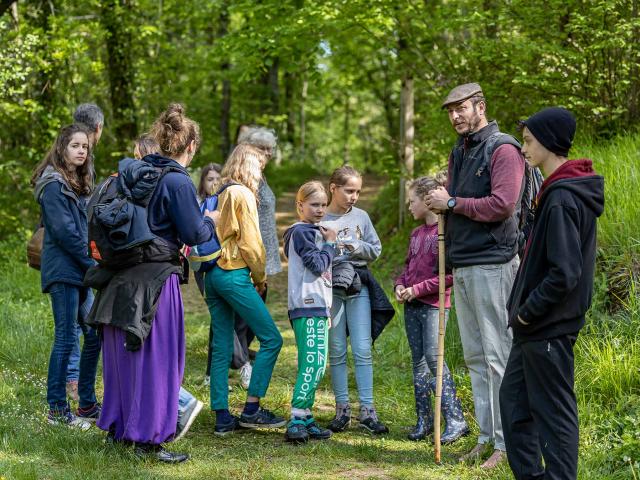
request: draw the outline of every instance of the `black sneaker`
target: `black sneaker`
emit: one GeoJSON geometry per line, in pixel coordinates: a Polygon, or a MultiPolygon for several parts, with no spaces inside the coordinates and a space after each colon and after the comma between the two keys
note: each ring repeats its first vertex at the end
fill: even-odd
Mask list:
{"type": "Polygon", "coordinates": [[[282,417],[277,416],[269,410],[260,407],[256,413],[252,415],[242,413],[240,417],[239,424],[241,427],[254,429],[259,428],[279,428],[286,425],[286,420],[282,417]]]}
{"type": "Polygon", "coordinates": [[[310,436],[305,425],[304,419],[295,418],[290,421],[288,425],[285,434],[285,441],[298,444],[305,443],[309,440],[310,436]]]}
{"type": "Polygon", "coordinates": [[[99,417],[101,413],[101,409],[102,407],[100,403],[97,402],[91,406],[87,408],[78,408],[76,412],[76,416],[81,419],[91,422],[95,422],[99,417]]]}
{"type": "Polygon", "coordinates": [[[371,433],[379,435],[380,434],[384,434],[389,432],[389,429],[381,422],[375,417],[371,416],[364,419],[360,421],[359,426],[367,430],[371,433]]]}
{"type": "Polygon", "coordinates": [[[331,430],[320,427],[312,416],[308,416],[306,420],[306,429],[309,436],[313,440],[325,440],[330,438],[332,434],[331,430]]]}
{"type": "Polygon", "coordinates": [[[220,436],[224,436],[234,432],[240,428],[240,422],[238,417],[232,415],[232,419],[230,422],[222,424],[216,423],[214,430],[214,435],[220,436]]]}
{"type": "Polygon", "coordinates": [[[327,426],[329,430],[336,433],[343,432],[347,428],[348,428],[351,422],[351,418],[350,415],[344,414],[339,417],[336,416],[327,426]]]}
{"type": "Polygon", "coordinates": [[[185,454],[167,451],[160,445],[137,443],[134,450],[135,455],[141,458],[151,458],[164,463],[170,463],[174,464],[183,462],[189,459],[189,455],[185,454]]]}

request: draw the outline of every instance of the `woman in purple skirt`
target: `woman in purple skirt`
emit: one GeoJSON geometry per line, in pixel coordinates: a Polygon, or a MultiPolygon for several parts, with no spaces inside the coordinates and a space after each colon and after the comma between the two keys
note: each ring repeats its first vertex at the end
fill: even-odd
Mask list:
{"type": "MultiPolygon", "coordinates": [[[[178,259],[178,252],[182,244],[195,245],[209,240],[213,234],[215,215],[209,213],[203,218],[198,206],[195,188],[186,170],[191,162],[200,142],[199,126],[186,116],[182,105],[172,104],[154,123],[150,132],[160,144],[161,154],[148,155],[132,169],[148,166],[161,169],[162,173],[148,204],[148,228],[157,238],[151,243],[158,253],[139,264],[117,272],[98,295],[94,321],[103,325],[103,362],[104,396],[102,413],[96,425],[109,432],[108,440],[116,442],[134,442],[136,455],[152,457],[164,462],[177,463],[188,459],[187,455],[166,451],[161,444],[173,439],[176,433],[179,391],[184,372],[185,346],[183,306],[179,285],[182,268],[178,259]]],[[[119,179],[128,182],[132,173],[121,164],[119,179]]]]}

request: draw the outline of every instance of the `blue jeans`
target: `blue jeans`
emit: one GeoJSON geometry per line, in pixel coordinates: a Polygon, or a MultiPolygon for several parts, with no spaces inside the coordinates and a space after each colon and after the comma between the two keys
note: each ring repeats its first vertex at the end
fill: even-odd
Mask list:
{"type": "MultiPolygon", "coordinates": [[[[66,396],[66,376],[70,356],[77,339],[76,331],[80,309],[80,305],[84,304],[90,294],[90,289],[60,282],[52,284],[50,291],[55,328],[54,340],[49,363],[47,382],[47,400],[51,410],[62,411],[68,407],[66,396]]],[[[80,358],[80,367],[78,384],[79,404],[80,408],[87,408],[96,403],[95,388],[96,371],[100,352],[100,341],[94,329],[82,324],[81,328],[84,336],[84,343],[80,358]]]]}
{"type": "Polygon", "coordinates": [[[179,391],[178,408],[178,423],[184,415],[187,409],[193,402],[197,401],[195,397],[188,391],[181,386],[179,391]]]}
{"type": "MultiPolygon", "coordinates": [[[[78,381],[79,377],[80,363],[80,338],[83,332],[79,324],[76,329],[76,342],[71,353],[67,370],[67,376],[66,378],[67,382],[72,381],[78,381]]],[[[79,314],[79,320],[85,321],[88,316],[94,300],[94,295],[92,290],[90,289],[86,297],[85,301],[81,304],[79,314]]]]}
{"type": "Polygon", "coordinates": [[[347,357],[347,327],[349,332],[352,353],[355,365],[355,375],[358,391],[360,406],[373,406],[373,370],[371,348],[372,343],[371,332],[371,309],[368,289],[363,286],[359,294],[352,296],[346,296],[346,294],[334,291],[331,312],[331,328],[329,332],[329,351],[331,378],[336,404],[349,404],[347,357]]]}

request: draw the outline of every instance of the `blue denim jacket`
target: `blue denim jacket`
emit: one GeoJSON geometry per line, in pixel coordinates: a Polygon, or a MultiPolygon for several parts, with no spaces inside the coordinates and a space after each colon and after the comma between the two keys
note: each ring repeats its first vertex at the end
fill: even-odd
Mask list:
{"type": "Polygon", "coordinates": [[[42,219],[45,231],[43,247],[41,255],[41,281],[42,291],[46,293],[54,282],[60,282],[82,286],[85,272],[96,263],[88,256],[87,244],[88,240],[86,209],[86,199],[78,196],[68,185],[60,174],[52,167],[47,167],[36,183],[35,196],[41,207],[42,219]]]}

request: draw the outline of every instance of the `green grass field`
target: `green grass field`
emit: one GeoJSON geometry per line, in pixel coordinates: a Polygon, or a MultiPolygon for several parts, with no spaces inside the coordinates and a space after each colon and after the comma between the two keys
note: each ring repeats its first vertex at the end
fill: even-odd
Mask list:
{"type": "MultiPolygon", "coordinates": [[[[508,479],[512,476],[506,464],[491,472],[484,472],[475,465],[458,465],[456,458],[475,444],[474,434],[451,446],[443,447],[443,465],[434,465],[432,446],[426,442],[413,443],[405,440],[407,429],[414,421],[410,356],[400,313],[376,343],[374,352],[375,398],[380,417],[390,426],[391,434],[375,438],[355,428],[326,442],[295,446],[284,443],[283,432],[245,432],[223,438],[213,436],[214,416],[208,409],[203,410],[185,439],[170,447],[191,454],[191,460],[183,465],[169,466],[137,459],[129,449],[105,446],[104,433],[95,428],[83,433],[46,424],[46,372],[53,332],[53,322],[48,298],[39,292],[39,273],[28,268],[23,260],[24,240],[15,238],[0,243],[0,375],[0,479],[187,479],[218,478],[277,479],[317,478],[450,479],[508,479]]],[[[640,313],[634,277],[638,270],[638,246],[640,137],[623,139],[609,148],[581,149],[598,159],[595,166],[607,179],[607,212],[600,223],[600,259],[594,307],[576,346],[576,388],[579,400],[581,431],[579,479],[640,479],[640,313]]],[[[286,319],[286,272],[271,279],[269,307],[285,339],[265,405],[287,415],[296,371],[294,337],[286,319]]],[[[184,385],[208,405],[209,392],[202,384],[205,367],[209,316],[193,282],[184,289],[187,330],[187,362],[184,385]]],[[[469,380],[465,369],[454,316],[447,331],[447,360],[455,377],[469,423],[477,434],[469,380]]],[[[398,266],[408,238],[396,236],[385,241],[384,260],[376,267],[380,278],[390,281],[392,270],[398,266]]],[[[333,399],[328,378],[324,378],[317,396],[316,415],[322,424],[329,421],[333,413],[333,399]]],[[[239,412],[245,396],[235,371],[232,375],[231,408],[239,412]]],[[[355,382],[351,377],[351,398],[356,401],[355,382]]]]}

